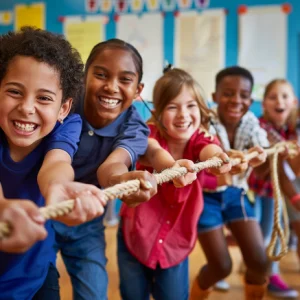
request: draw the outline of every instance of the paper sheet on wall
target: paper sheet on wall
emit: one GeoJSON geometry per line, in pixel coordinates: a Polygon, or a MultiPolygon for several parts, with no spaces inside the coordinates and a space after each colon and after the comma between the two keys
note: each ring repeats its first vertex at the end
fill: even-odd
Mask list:
{"type": "Polygon", "coordinates": [[[83,20],[81,17],[67,17],[64,22],[64,33],[67,39],[72,45],[72,46],[78,50],[84,63],[85,63],[88,57],[90,52],[95,45],[105,39],[105,26],[104,22],[103,17],[96,16],[98,17],[89,17],[83,20]]]}
{"type": "Polygon", "coordinates": [[[263,6],[261,7],[256,7],[248,8],[247,13],[239,15],[239,54],[238,63],[251,71],[254,77],[255,83],[252,96],[255,100],[260,100],[262,99],[265,86],[268,82],[276,78],[286,78],[286,51],[287,19],[286,14],[281,10],[281,6],[263,6]]]}
{"type": "Polygon", "coordinates": [[[15,8],[15,21],[14,28],[17,32],[23,26],[33,26],[38,28],[45,29],[45,4],[43,3],[34,3],[36,4],[24,5],[16,5],[15,8]]]}
{"type": "Polygon", "coordinates": [[[117,37],[130,43],[137,48],[143,58],[144,68],[143,82],[145,85],[142,95],[143,99],[150,101],[152,101],[152,93],[155,82],[162,75],[163,63],[163,21],[162,16],[159,12],[154,14],[149,14],[139,17],[135,15],[122,15],[117,23],[117,37]]]}
{"type": "Polygon", "coordinates": [[[211,99],[211,95],[214,90],[215,80],[215,76],[218,71],[224,67],[225,55],[225,23],[224,10],[207,10],[200,14],[195,12],[188,12],[180,14],[176,19],[175,24],[175,66],[183,69],[190,73],[197,81],[203,89],[206,97],[209,101],[211,99]]]}

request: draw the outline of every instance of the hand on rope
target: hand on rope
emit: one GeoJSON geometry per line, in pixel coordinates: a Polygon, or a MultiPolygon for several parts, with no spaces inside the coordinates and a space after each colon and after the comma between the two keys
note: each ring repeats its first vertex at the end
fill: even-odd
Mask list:
{"type": "Polygon", "coordinates": [[[133,193],[119,197],[125,203],[130,207],[134,207],[152,198],[157,192],[157,183],[154,175],[150,173],[147,171],[131,171],[133,172],[128,172],[121,175],[120,176],[119,181],[124,183],[133,180],[137,180],[139,183],[139,187],[133,193]]]}
{"type": "Polygon", "coordinates": [[[190,160],[185,159],[181,159],[176,161],[172,168],[177,169],[175,168],[185,167],[187,170],[188,171],[186,175],[185,176],[177,177],[173,179],[173,183],[176,188],[181,188],[192,183],[193,181],[197,179],[197,174],[195,173],[194,166],[194,162],[190,160]]]}
{"type": "Polygon", "coordinates": [[[0,251],[4,251],[12,253],[21,253],[26,251],[37,242],[46,238],[48,233],[44,227],[45,220],[38,208],[31,200],[25,200],[5,199],[3,193],[1,185],[0,186],[0,219],[8,223],[3,223],[2,234],[9,233],[9,236],[5,239],[0,239],[0,251]],[[13,224],[13,228],[7,224],[13,224]]]}
{"type": "MultiPolygon", "coordinates": [[[[139,190],[140,186],[140,180],[134,179],[123,183],[112,186],[103,190],[105,201],[116,199],[114,198],[122,198],[135,192],[139,190]]],[[[52,218],[56,218],[65,214],[69,213],[74,207],[74,200],[67,200],[53,205],[49,205],[45,207],[39,209],[44,218],[48,219],[52,218]]],[[[186,175],[188,172],[187,168],[183,167],[174,169],[174,168],[165,170],[159,174],[154,174],[155,179],[157,184],[161,184],[182,176],[186,175]]],[[[219,157],[214,157],[206,161],[194,164],[193,170],[196,172],[199,172],[204,169],[211,168],[220,168],[224,163],[219,157]]],[[[9,226],[5,223],[0,223],[0,239],[6,236],[10,233],[9,226]]],[[[276,152],[278,153],[285,151],[285,147],[281,145],[266,150],[267,155],[271,155],[276,152]]],[[[259,155],[260,154],[255,151],[245,155],[247,160],[249,160],[259,155]]],[[[231,164],[236,165],[240,163],[241,159],[238,158],[231,160],[231,164]]],[[[292,149],[289,149],[290,153],[292,152],[292,149]]]]}
{"type": "Polygon", "coordinates": [[[61,183],[55,182],[49,186],[46,198],[47,203],[51,203],[53,205],[57,204],[67,199],[74,199],[74,205],[72,211],[66,214],[62,213],[58,215],[55,219],[67,225],[72,226],[78,225],[91,220],[97,217],[102,215],[104,212],[104,208],[107,202],[105,195],[102,190],[93,185],[76,182],[65,182],[61,183]]]}

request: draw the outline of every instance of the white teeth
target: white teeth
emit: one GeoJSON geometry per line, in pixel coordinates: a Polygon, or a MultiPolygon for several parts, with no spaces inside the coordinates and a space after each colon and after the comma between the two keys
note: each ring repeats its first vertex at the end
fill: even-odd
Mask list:
{"type": "Polygon", "coordinates": [[[14,125],[19,129],[27,132],[33,131],[35,128],[35,124],[31,124],[27,123],[27,124],[20,123],[16,121],[14,121],[14,125]]]}
{"type": "Polygon", "coordinates": [[[112,99],[106,98],[101,98],[101,101],[110,108],[112,108],[116,106],[119,102],[119,100],[112,99]]]}

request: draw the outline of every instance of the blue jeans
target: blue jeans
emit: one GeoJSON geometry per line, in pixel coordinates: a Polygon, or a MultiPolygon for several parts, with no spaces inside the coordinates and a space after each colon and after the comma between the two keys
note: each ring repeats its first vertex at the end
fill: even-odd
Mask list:
{"type": "Polygon", "coordinates": [[[150,294],[152,294],[155,300],[188,300],[189,286],[188,257],[182,262],[175,266],[165,269],[158,266],[155,270],[149,268],[142,264],[132,255],[128,251],[124,241],[121,229],[119,229],[118,234],[118,251],[117,249],[120,281],[120,286],[121,296],[123,300],[150,300],[150,294]]]}
{"type": "Polygon", "coordinates": [[[32,299],[33,300],[58,300],[60,299],[59,288],[59,274],[56,268],[56,267],[51,264],[50,263],[48,271],[47,276],[42,286],[32,299]]]}
{"type": "Polygon", "coordinates": [[[204,199],[204,208],[202,213],[198,222],[198,233],[206,232],[221,227],[225,224],[237,221],[244,220],[255,219],[253,207],[243,189],[237,188],[238,187],[229,186],[225,191],[219,192],[209,193],[205,192],[203,193],[204,199]]]}
{"type": "Polygon", "coordinates": [[[103,216],[78,226],[70,227],[55,221],[53,225],[56,232],[56,249],[61,251],[61,255],[71,279],[73,290],[73,299],[78,300],[85,300],[89,299],[98,300],[106,300],[107,296],[108,276],[107,277],[106,266],[107,260],[105,254],[105,246],[106,246],[104,233],[103,216]]]}

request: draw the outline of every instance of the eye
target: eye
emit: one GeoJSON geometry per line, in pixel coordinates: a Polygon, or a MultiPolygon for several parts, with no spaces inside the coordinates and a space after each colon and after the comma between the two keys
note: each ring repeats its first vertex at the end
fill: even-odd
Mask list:
{"type": "Polygon", "coordinates": [[[121,77],[120,80],[121,82],[125,82],[128,83],[133,81],[132,78],[128,77],[121,77]]]}
{"type": "Polygon", "coordinates": [[[49,102],[53,102],[53,99],[51,97],[47,96],[39,96],[38,99],[39,100],[44,103],[49,102]]]}
{"type": "Polygon", "coordinates": [[[189,108],[193,108],[197,106],[194,102],[193,104],[189,104],[188,107],[189,108]]]}
{"type": "Polygon", "coordinates": [[[172,105],[170,106],[169,107],[168,105],[167,110],[175,110],[176,108],[176,106],[172,105]]]}
{"type": "Polygon", "coordinates": [[[13,89],[9,89],[7,92],[12,95],[21,95],[21,92],[19,90],[13,89]]]}
{"type": "Polygon", "coordinates": [[[95,73],[95,75],[96,77],[101,79],[106,78],[106,75],[102,72],[97,72],[99,73],[95,73]]]}
{"type": "Polygon", "coordinates": [[[242,93],[241,98],[245,100],[250,100],[250,95],[248,94],[243,94],[242,93]]]}

